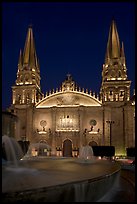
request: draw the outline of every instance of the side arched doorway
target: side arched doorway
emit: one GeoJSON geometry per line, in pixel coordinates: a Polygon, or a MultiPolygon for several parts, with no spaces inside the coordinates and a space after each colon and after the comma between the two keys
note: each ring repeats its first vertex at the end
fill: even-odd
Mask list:
{"type": "Polygon", "coordinates": [[[51,148],[48,144],[46,140],[40,140],[38,144],[37,142],[38,146],[37,144],[38,151],[38,155],[41,156],[50,156],[51,152],[51,148]]]}
{"type": "Polygon", "coordinates": [[[89,144],[89,146],[91,146],[93,151],[93,155],[96,155],[96,146],[98,146],[97,142],[93,141],[90,141],[89,144]]]}
{"type": "Polygon", "coordinates": [[[71,140],[67,139],[65,141],[64,139],[63,146],[63,156],[66,157],[72,157],[72,144],[71,140]]]}
{"type": "Polygon", "coordinates": [[[89,144],[91,147],[94,146],[98,146],[97,142],[94,141],[90,141],[89,144]]]}

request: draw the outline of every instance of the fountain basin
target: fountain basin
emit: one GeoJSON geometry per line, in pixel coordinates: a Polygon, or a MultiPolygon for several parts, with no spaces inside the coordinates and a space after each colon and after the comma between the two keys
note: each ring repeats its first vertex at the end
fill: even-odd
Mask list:
{"type": "Polygon", "coordinates": [[[92,163],[84,162],[83,163],[79,162],[77,158],[71,158],[48,157],[38,160],[24,160],[19,162],[19,167],[11,170],[7,165],[3,165],[2,172],[2,198],[3,202],[29,201],[36,202],[82,202],[96,201],[102,197],[109,190],[114,186],[117,181],[119,177],[120,168],[121,168],[119,164],[114,162],[103,160],[97,160],[92,163]]]}

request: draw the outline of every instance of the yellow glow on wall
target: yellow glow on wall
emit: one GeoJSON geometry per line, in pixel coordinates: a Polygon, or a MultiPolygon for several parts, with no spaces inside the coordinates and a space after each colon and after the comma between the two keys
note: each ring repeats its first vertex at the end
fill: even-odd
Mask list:
{"type": "Polygon", "coordinates": [[[58,131],[58,129],[55,131],[60,132],[79,132],[79,130],[77,129],[73,130],[75,129],[59,129],[58,131]]]}
{"type": "Polygon", "coordinates": [[[47,131],[39,131],[39,134],[47,134],[47,131]]]}
{"type": "Polygon", "coordinates": [[[98,132],[90,131],[89,134],[98,134],[98,132]]]}

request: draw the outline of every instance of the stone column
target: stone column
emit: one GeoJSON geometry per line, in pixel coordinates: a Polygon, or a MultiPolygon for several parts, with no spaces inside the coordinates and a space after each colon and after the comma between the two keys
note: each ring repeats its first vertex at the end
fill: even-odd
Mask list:
{"type": "Polygon", "coordinates": [[[84,113],[83,107],[79,107],[78,111],[78,115],[79,127],[79,132],[80,130],[79,135],[79,149],[83,144],[83,111],[84,113]]]}
{"type": "Polygon", "coordinates": [[[52,146],[51,155],[56,155],[56,137],[55,139],[56,135],[55,132],[56,134],[55,130],[56,132],[56,108],[52,108],[52,143],[51,141],[52,146]]]}

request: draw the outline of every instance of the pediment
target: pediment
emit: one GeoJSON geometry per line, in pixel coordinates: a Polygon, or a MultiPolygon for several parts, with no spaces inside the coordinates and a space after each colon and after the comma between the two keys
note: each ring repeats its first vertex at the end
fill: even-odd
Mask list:
{"type": "Polygon", "coordinates": [[[42,108],[47,107],[60,106],[64,107],[65,106],[101,106],[101,102],[99,100],[92,96],[88,94],[82,92],[72,91],[66,91],[64,92],[58,92],[45,97],[45,98],[38,103],[36,104],[36,108],[42,108]]]}

